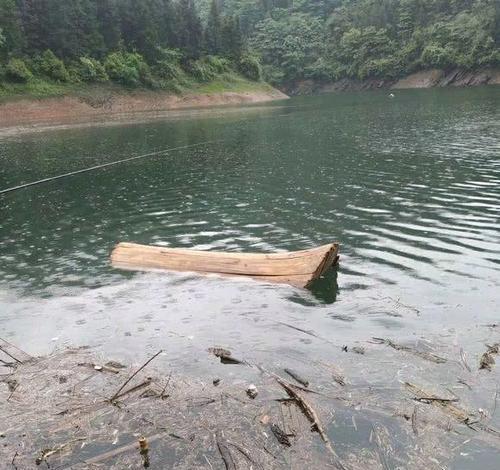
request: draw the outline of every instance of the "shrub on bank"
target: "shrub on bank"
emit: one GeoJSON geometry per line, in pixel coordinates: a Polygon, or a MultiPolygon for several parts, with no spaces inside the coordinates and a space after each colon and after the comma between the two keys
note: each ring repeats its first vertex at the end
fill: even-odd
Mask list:
{"type": "Polygon", "coordinates": [[[163,48],[159,50],[159,58],[156,62],[153,68],[154,72],[160,79],[167,80],[174,80],[179,78],[183,73],[183,72],[180,66],[180,62],[182,58],[182,54],[180,51],[173,49],[163,49],[163,48]]]}
{"type": "Polygon", "coordinates": [[[244,54],[240,59],[238,65],[238,70],[247,78],[254,81],[260,81],[262,77],[262,69],[259,61],[256,57],[249,54],[244,54]]]}
{"type": "Polygon", "coordinates": [[[70,75],[63,61],[55,56],[55,54],[50,50],[46,50],[42,55],[35,60],[36,67],[41,74],[57,82],[70,82],[70,75]]]}
{"type": "Polygon", "coordinates": [[[127,86],[138,86],[142,84],[149,86],[153,84],[153,80],[150,69],[148,65],[140,54],[136,53],[122,52],[116,52],[108,55],[104,63],[105,69],[110,79],[114,80],[127,86]]]}
{"type": "Polygon", "coordinates": [[[218,76],[231,70],[230,61],[224,58],[216,56],[207,56],[191,62],[187,66],[187,72],[193,76],[198,81],[204,83],[209,82],[216,79],[218,76]]]}
{"type": "Polygon", "coordinates": [[[14,59],[10,59],[5,68],[5,76],[11,81],[21,83],[25,83],[33,77],[32,73],[22,59],[12,58],[14,59]]]}
{"type": "Polygon", "coordinates": [[[109,78],[107,74],[104,66],[96,59],[88,57],[80,57],[79,61],[75,68],[79,79],[85,82],[105,82],[109,80],[109,78]]]}

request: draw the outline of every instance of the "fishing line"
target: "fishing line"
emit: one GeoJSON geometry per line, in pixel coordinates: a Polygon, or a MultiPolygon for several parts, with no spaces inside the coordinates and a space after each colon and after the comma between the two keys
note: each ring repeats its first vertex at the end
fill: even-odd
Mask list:
{"type": "Polygon", "coordinates": [[[221,142],[223,140],[217,140],[213,141],[208,141],[162,150],[132,157],[86,168],[67,173],[54,176],[8,188],[6,189],[0,190],[0,195],[28,187],[59,179],[60,179],[87,172],[135,160],[163,154],[184,149],[221,142]]]}

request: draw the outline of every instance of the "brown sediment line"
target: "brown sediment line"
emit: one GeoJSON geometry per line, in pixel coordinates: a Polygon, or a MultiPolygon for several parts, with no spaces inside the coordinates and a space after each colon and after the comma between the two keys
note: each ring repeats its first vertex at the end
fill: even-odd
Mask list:
{"type": "Polygon", "coordinates": [[[127,94],[106,93],[83,97],[73,96],[39,99],[23,99],[0,104],[0,134],[5,135],[55,128],[80,127],[95,125],[107,125],[146,121],[163,118],[183,116],[186,110],[192,111],[196,116],[196,109],[204,109],[217,106],[234,105],[244,105],[285,99],[289,97],[278,90],[270,88],[269,90],[263,90],[243,92],[225,92],[214,94],[189,94],[180,96],[157,92],[139,92],[127,94]]]}

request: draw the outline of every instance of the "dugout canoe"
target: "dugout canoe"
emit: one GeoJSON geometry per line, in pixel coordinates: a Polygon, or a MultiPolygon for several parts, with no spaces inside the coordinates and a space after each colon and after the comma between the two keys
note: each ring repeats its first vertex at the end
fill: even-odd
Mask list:
{"type": "Polygon", "coordinates": [[[205,251],[136,244],[121,242],[113,250],[111,256],[111,263],[114,267],[129,270],[159,270],[192,272],[204,274],[217,274],[227,276],[244,276],[253,278],[259,281],[289,284],[299,287],[307,287],[314,281],[326,273],[338,260],[339,243],[333,243],[314,248],[297,251],[267,254],[261,253],[244,253],[205,251]]]}

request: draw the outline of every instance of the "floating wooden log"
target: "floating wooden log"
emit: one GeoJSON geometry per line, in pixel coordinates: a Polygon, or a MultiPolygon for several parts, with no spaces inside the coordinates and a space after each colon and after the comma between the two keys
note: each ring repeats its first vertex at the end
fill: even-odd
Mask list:
{"type": "Polygon", "coordinates": [[[244,276],[267,282],[283,283],[301,287],[307,287],[314,281],[326,273],[338,260],[339,243],[333,243],[306,250],[268,254],[260,253],[237,253],[193,250],[143,245],[131,243],[119,243],[114,249],[111,255],[111,262],[114,267],[131,270],[160,270],[193,272],[205,274],[213,273],[228,276],[244,276]]]}

